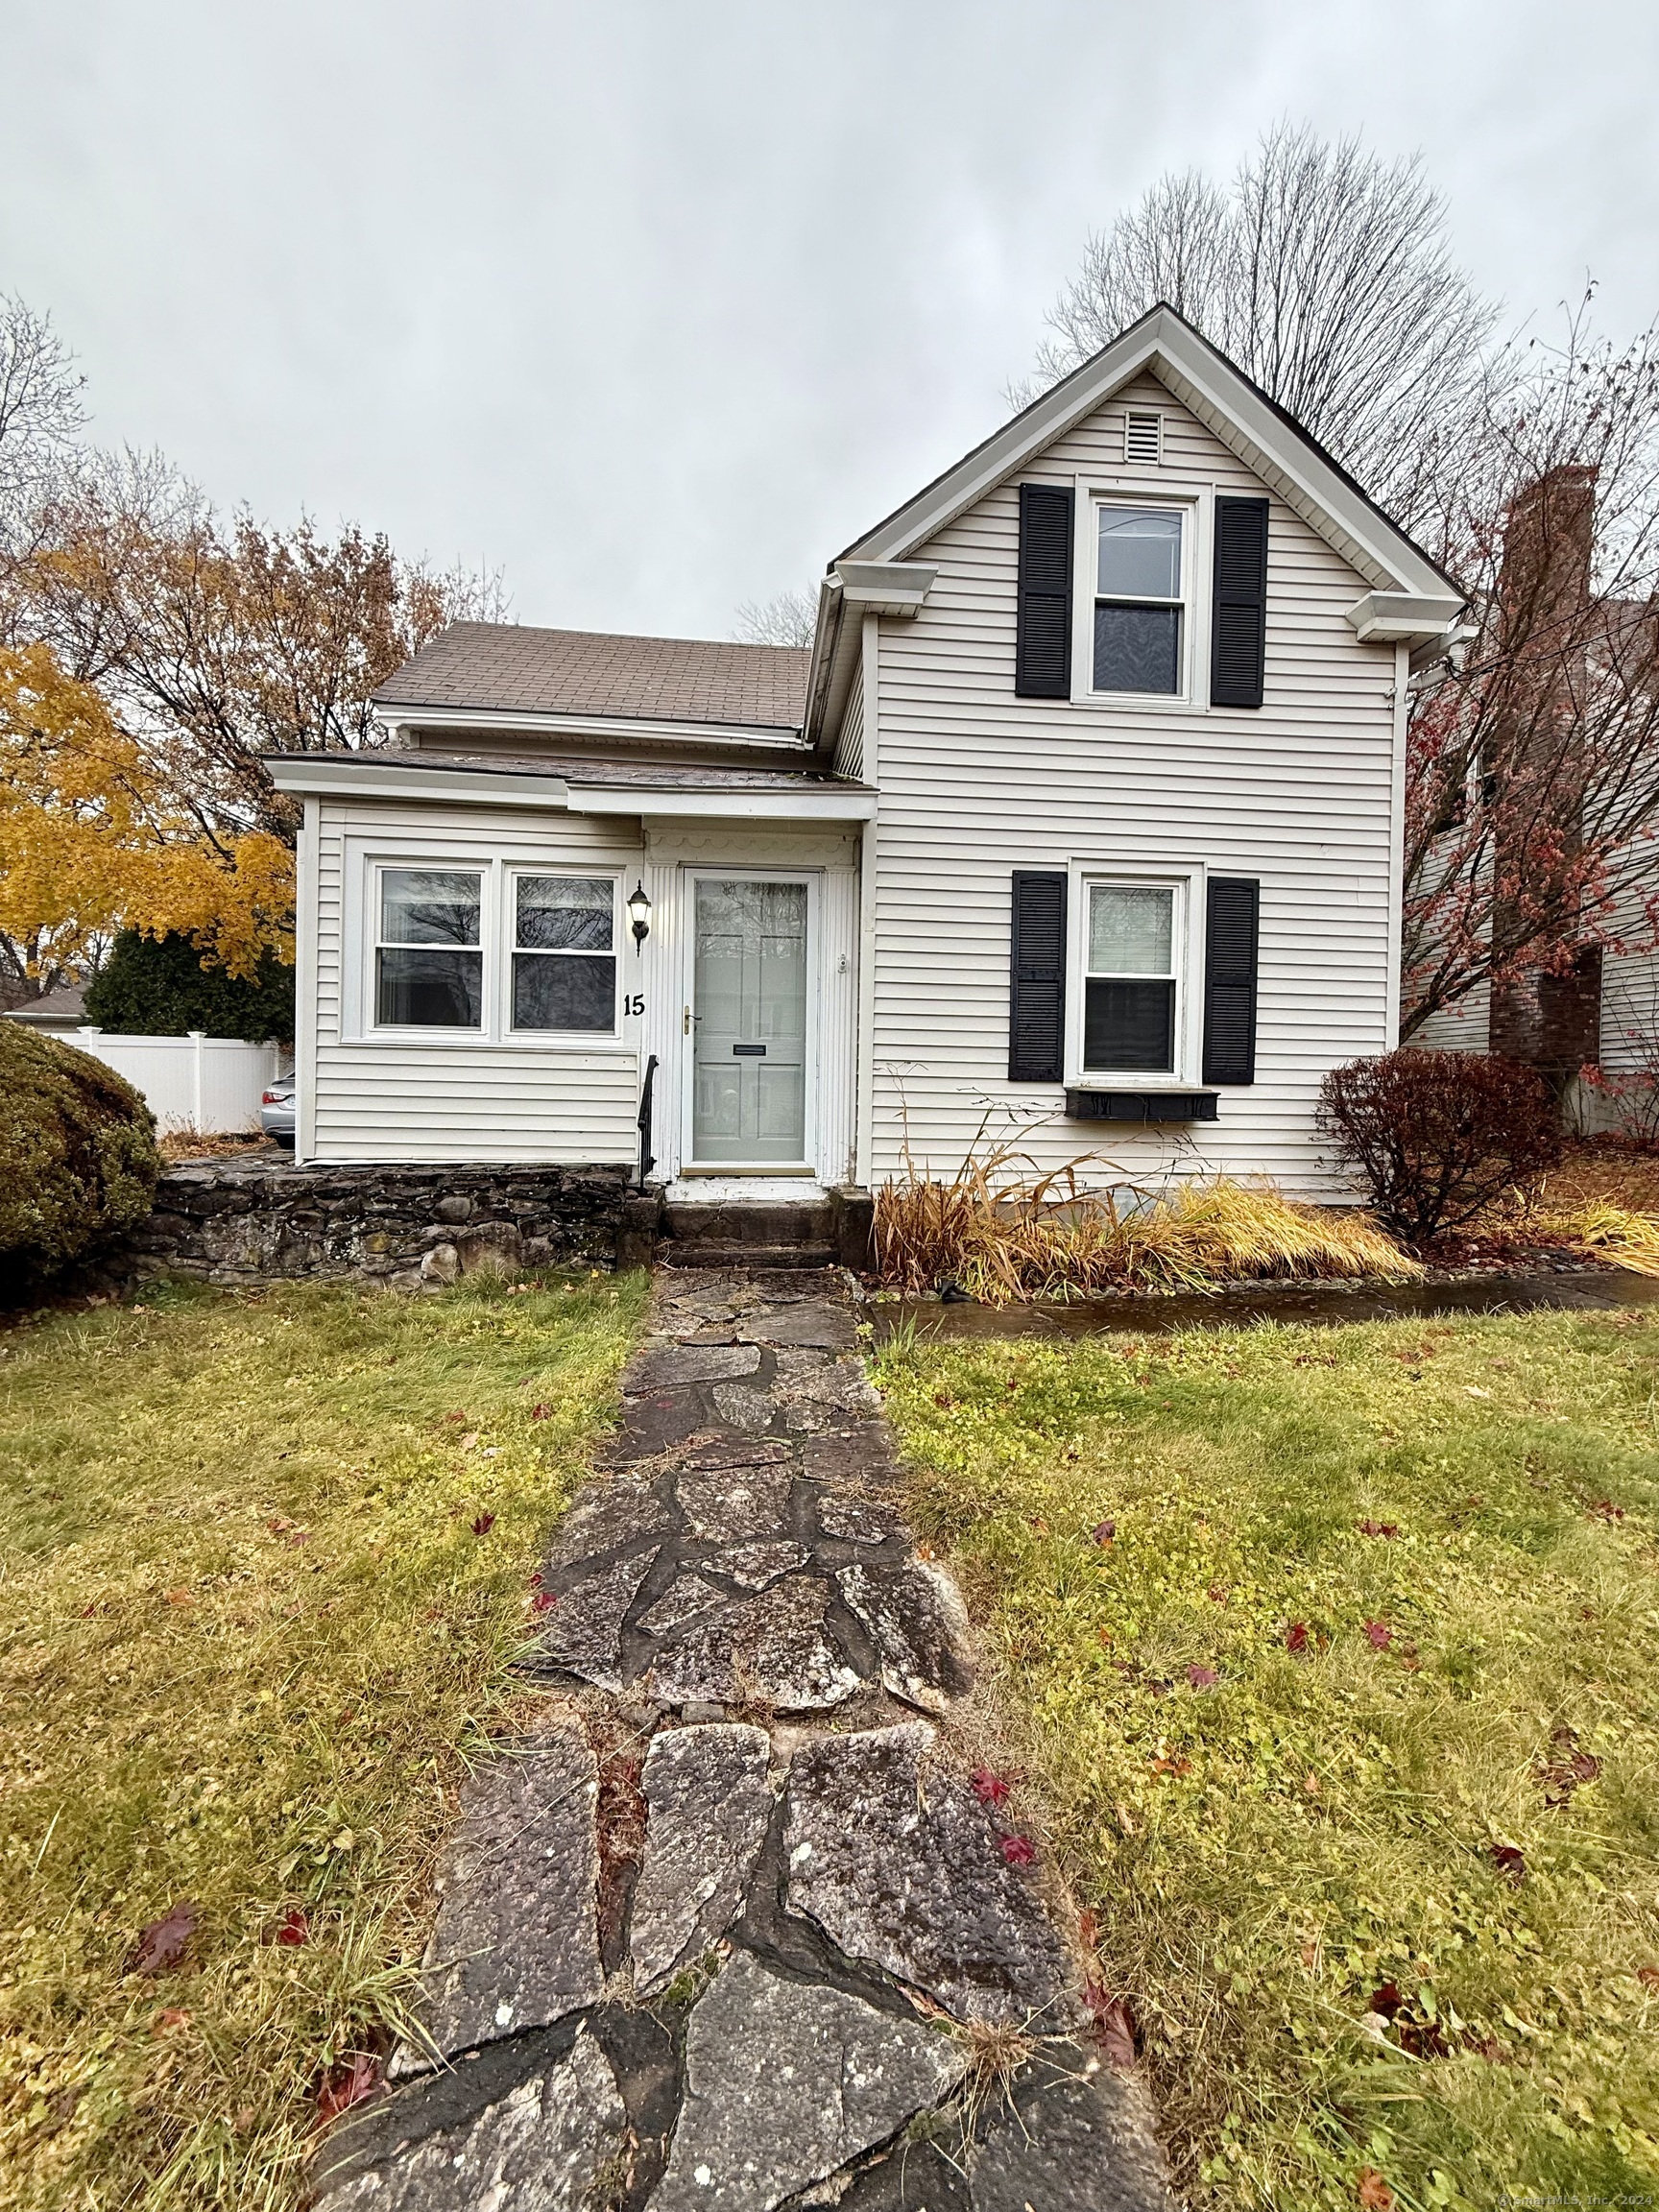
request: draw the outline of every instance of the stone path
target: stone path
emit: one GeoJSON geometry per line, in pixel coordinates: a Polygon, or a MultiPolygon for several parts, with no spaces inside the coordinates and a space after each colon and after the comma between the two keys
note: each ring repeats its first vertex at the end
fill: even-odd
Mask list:
{"type": "Polygon", "coordinates": [[[440,1872],[441,1904],[424,1972],[424,2047],[395,2056],[393,2093],[354,2114],[327,2139],[314,2175],[327,2212],[766,2212],[785,2204],[870,2212],[1166,2212],[1170,2203],[1141,2088],[1105,2067],[1090,2034],[1063,1903],[971,1786],[949,1719],[974,1679],[967,1623],[953,1583],[914,1550],[900,1514],[892,1439],[856,1353],[854,1310],[835,1276],[661,1272],[651,1335],[624,1377],[624,1418],[604,1468],[562,1524],[542,1572],[547,1623],[531,1667],[554,1691],[539,1731],[472,1777],[440,1872]]]}

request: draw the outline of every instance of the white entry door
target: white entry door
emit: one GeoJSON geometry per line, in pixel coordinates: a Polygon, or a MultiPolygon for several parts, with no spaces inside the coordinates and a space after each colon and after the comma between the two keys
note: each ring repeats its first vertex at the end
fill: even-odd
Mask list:
{"type": "Polygon", "coordinates": [[[695,1165],[756,1167],[806,1166],[809,963],[809,881],[805,878],[699,875],[692,879],[692,933],[690,1158],[695,1165]]]}

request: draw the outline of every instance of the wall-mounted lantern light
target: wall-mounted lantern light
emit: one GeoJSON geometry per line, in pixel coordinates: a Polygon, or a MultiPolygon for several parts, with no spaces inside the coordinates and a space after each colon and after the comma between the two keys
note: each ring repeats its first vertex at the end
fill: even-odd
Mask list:
{"type": "Polygon", "coordinates": [[[650,927],[651,902],[640,880],[627,902],[627,905],[637,953],[641,951],[650,927]]]}

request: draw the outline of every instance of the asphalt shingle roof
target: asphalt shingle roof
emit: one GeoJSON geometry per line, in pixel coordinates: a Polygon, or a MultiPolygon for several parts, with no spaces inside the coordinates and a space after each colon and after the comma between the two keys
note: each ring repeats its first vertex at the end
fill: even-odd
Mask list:
{"type": "Polygon", "coordinates": [[[513,625],[460,622],[451,624],[425,645],[373,694],[377,704],[394,707],[497,709],[517,713],[561,713],[732,725],[795,732],[804,724],[808,649],[600,634],[513,625]]]}

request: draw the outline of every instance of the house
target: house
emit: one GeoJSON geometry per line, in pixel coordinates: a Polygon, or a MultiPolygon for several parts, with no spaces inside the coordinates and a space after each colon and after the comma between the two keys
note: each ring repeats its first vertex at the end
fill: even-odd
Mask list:
{"type": "Polygon", "coordinates": [[[1160,306],[894,512],[829,565],[810,651],[461,622],[430,641],[375,696],[385,749],[272,758],[276,786],[301,799],[298,1154],[314,1162],[649,1164],[677,1197],[804,1198],[837,1185],[875,1187],[911,1159],[949,1176],[974,1145],[1012,1136],[1041,1168],[1097,1154],[1096,1177],[1212,1170],[1273,1176],[1293,1191],[1327,1190],[1312,1121],[1323,1072],[1395,1040],[1407,674],[1458,620],[1459,592],[1317,445],[1172,310],[1160,306]]]}

